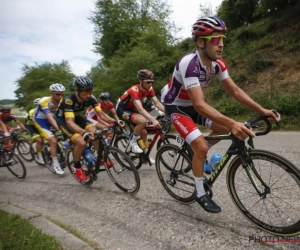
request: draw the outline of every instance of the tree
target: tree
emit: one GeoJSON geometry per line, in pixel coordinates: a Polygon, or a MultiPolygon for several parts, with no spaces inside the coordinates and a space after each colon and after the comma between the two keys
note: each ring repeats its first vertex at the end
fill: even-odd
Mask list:
{"type": "Polygon", "coordinates": [[[70,90],[70,84],[75,76],[71,71],[69,63],[67,61],[63,61],[59,64],[52,64],[47,62],[43,64],[39,65],[36,62],[34,66],[30,66],[25,63],[21,69],[22,71],[22,76],[16,80],[17,88],[18,89],[14,91],[18,99],[15,104],[17,107],[22,107],[26,110],[30,109],[33,105],[32,101],[37,98],[43,97],[49,95],[49,86],[54,83],[62,83],[66,88],[66,90],[70,90]]]}

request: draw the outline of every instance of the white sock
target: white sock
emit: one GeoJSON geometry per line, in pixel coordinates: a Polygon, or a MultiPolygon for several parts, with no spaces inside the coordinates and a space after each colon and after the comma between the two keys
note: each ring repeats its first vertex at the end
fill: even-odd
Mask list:
{"type": "Polygon", "coordinates": [[[137,141],[138,135],[135,135],[134,133],[132,134],[131,143],[137,143],[137,141]]]}
{"type": "Polygon", "coordinates": [[[203,183],[204,179],[204,177],[194,177],[195,183],[196,184],[197,196],[198,198],[206,194],[206,193],[204,189],[203,183]]]}
{"type": "Polygon", "coordinates": [[[59,164],[58,161],[57,157],[52,157],[53,163],[53,164],[58,165],[59,164]]]}
{"type": "Polygon", "coordinates": [[[41,160],[43,160],[42,154],[38,154],[39,160],[43,161],[41,160]]]}

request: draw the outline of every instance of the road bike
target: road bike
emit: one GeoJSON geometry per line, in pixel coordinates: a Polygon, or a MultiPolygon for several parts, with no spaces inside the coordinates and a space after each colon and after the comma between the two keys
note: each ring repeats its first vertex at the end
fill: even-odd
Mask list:
{"type": "Polygon", "coordinates": [[[74,157],[73,153],[75,147],[73,146],[66,149],[66,160],[68,168],[73,177],[82,185],[92,185],[94,181],[98,180],[97,174],[102,171],[106,171],[108,175],[114,184],[121,190],[125,192],[130,194],[134,194],[138,192],[140,187],[140,180],[139,175],[137,171],[129,157],[123,152],[119,149],[115,147],[109,145],[105,142],[106,136],[108,131],[113,129],[116,132],[112,133],[112,142],[117,135],[116,130],[117,125],[114,125],[109,128],[98,130],[94,133],[95,140],[100,142],[99,149],[94,153],[95,148],[93,148],[92,143],[88,143],[88,147],[94,155],[94,160],[90,163],[84,154],[82,154],[81,159],[81,164],[84,171],[88,178],[86,181],[81,181],[76,177],[73,166],[74,162],[74,157]]]}
{"type": "MultiPolygon", "coordinates": [[[[226,176],[227,187],[231,198],[238,210],[251,222],[262,230],[275,235],[284,236],[293,236],[300,233],[300,171],[295,165],[280,155],[264,150],[254,148],[253,138],[249,138],[247,143],[236,138],[232,133],[228,135],[214,136],[205,136],[205,140],[231,140],[231,144],[215,170],[211,175],[205,175],[204,189],[211,198],[213,196],[212,187],[225,167],[227,163],[229,163],[226,176]],[[231,156],[236,156],[231,160],[231,156]]],[[[192,172],[191,156],[185,152],[189,146],[182,138],[182,146],[166,145],[161,146],[156,155],[156,171],[159,179],[164,188],[173,198],[182,203],[189,204],[195,202],[194,195],[195,189],[194,178],[192,172]]],[[[258,128],[261,130],[255,133],[256,136],[267,135],[270,131],[272,126],[267,117],[258,117],[245,122],[245,126],[249,128],[258,128]]]]}
{"type": "Polygon", "coordinates": [[[122,150],[131,159],[136,169],[140,169],[142,165],[143,164],[147,164],[147,162],[150,166],[152,165],[149,159],[149,156],[157,141],[157,150],[161,145],[168,144],[177,144],[177,137],[174,135],[165,134],[168,132],[160,129],[154,129],[155,133],[153,139],[148,138],[148,147],[146,152],[140,153],[133,153],[129,144],[132,134],[130,136],[122,135],[119,136],[115,138],[114,143],[113,145],[118,148],[122,150]]]}
{"type": "MultiPolygon", "coordinates": [[[[61,133],[62,132],[58,133],[55,131],[53,131],[53,133],[57,140],[56,150],[57,152],[57,159],[62,169],[66,168],[65,149],[65,145],[64,147],[63,143],[66,139],[66,137],[61,133]]],[[[42,154],[45,165],[50,172],[55,173],[56,173],[53,167],[53,161],[50,152],[50,146],[49,142],[44,142],[44,140],[43,139],[42,150],[42,154]]]]}
{"type": "Polygon", "coordinates": [[[3,144],[3,136],[0,136],[0,168],[7,168],[14,176],[18,178],[23,179],[26,177],[26,170],[25,166],[20,157],[11,150],[5,148],[3,144]]]}

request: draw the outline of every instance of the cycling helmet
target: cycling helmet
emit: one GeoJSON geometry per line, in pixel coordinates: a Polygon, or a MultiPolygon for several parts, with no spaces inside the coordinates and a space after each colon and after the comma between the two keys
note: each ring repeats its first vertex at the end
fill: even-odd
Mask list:
{"type": "Polygon", "coordinates": [[[81,91],[82,90],[92,90],[94,86],[93,81],[88,77],[80,76],[76,76],[74,79],[73,84],[76,86],[77,90],[81,91]]]}
{"type": "Polygon", "coordinates": [[[146,80],[150,79],[148,80],[153,80],[154,74],[150,71],[146,69],[142,69],[144,70],[139,70],[137,76],[137,77],[142,80],[146,80]]]}
{"type": "Polygon", "coordinates": [[[65,87],[61,84],[60,83],[56,83],[49,86],[51,87],[49,88],[51,92],[63,92],[65,91],[65,87]]]}
{"type": "Polygon", "coordinates": [[[100,99],[105,100],[110,99],[110,94],[108,92],[104,92],[100,94],[99,97],[100,99]]]}
{"type": "Polygon", "coordinates": [[[11,111],[11,107],[9,106],[2,106],[1,111],[2,112],[10,112],[11,111]]]}
{"type": "Polygon", "coordinates": [[[38,105],[39,102],[41,98],[38,98],[33,101],[34,105],[38,105]]]}
{"type": "Polygon", "coordinates": [[[227,33],[227,28],[225,24],[220,18],[211,16],[212,17],[207,17],[199,19],[193,24],[192,29],[192,38],[195,42],[196,41],[198,36],[208,36],[214,32],[222,32],[227,33]]]}

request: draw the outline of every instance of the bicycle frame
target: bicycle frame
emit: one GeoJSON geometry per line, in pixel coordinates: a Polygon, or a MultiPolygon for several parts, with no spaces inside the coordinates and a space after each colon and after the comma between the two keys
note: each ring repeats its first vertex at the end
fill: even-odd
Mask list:
{"type": "MultiPolygon", "coordinates": [[[[233,155],[239,155],[243,163],[243,166],[251,182],[260,196],[262,196],[266,194],[270,188],[262,179],[260,175],[254,166],[249,166],[247,159],[248,154],[248,150],[254,149],[253,139],[251,136],[246,143],[251,147],[247,148],[245,141],[241,141],[231,134],[230,135],[208,136],[204,137],[206,141],[211,140],[231,140],[232,143],[220,161],[216,169],[212,172],[210,176],[206,182],[209,186],[212,186],[228,162],[229,162],[233,155]],[[251,172],[252,171],[256,177],[265,188],[265,192],[263,193],[259,190],[258,185],[255,181],[251,172]]],[[[255,133],[256,136],[265,135],[269,133],[271,129],[271,124],[266,117],[259,117],[250,121],[245,125],[250,128],[257,128],[263,126],[255,122],[262,120],[267,124],[267,128],[263,132],[259,132],[255,133]]],[[[178,152],[186,151],[186,149],[189,145],[184,141],[183,146],[179,148],[178,152]]],[[[175,164],[176,165],[179,158],[178,158],[175,164]]]]}

